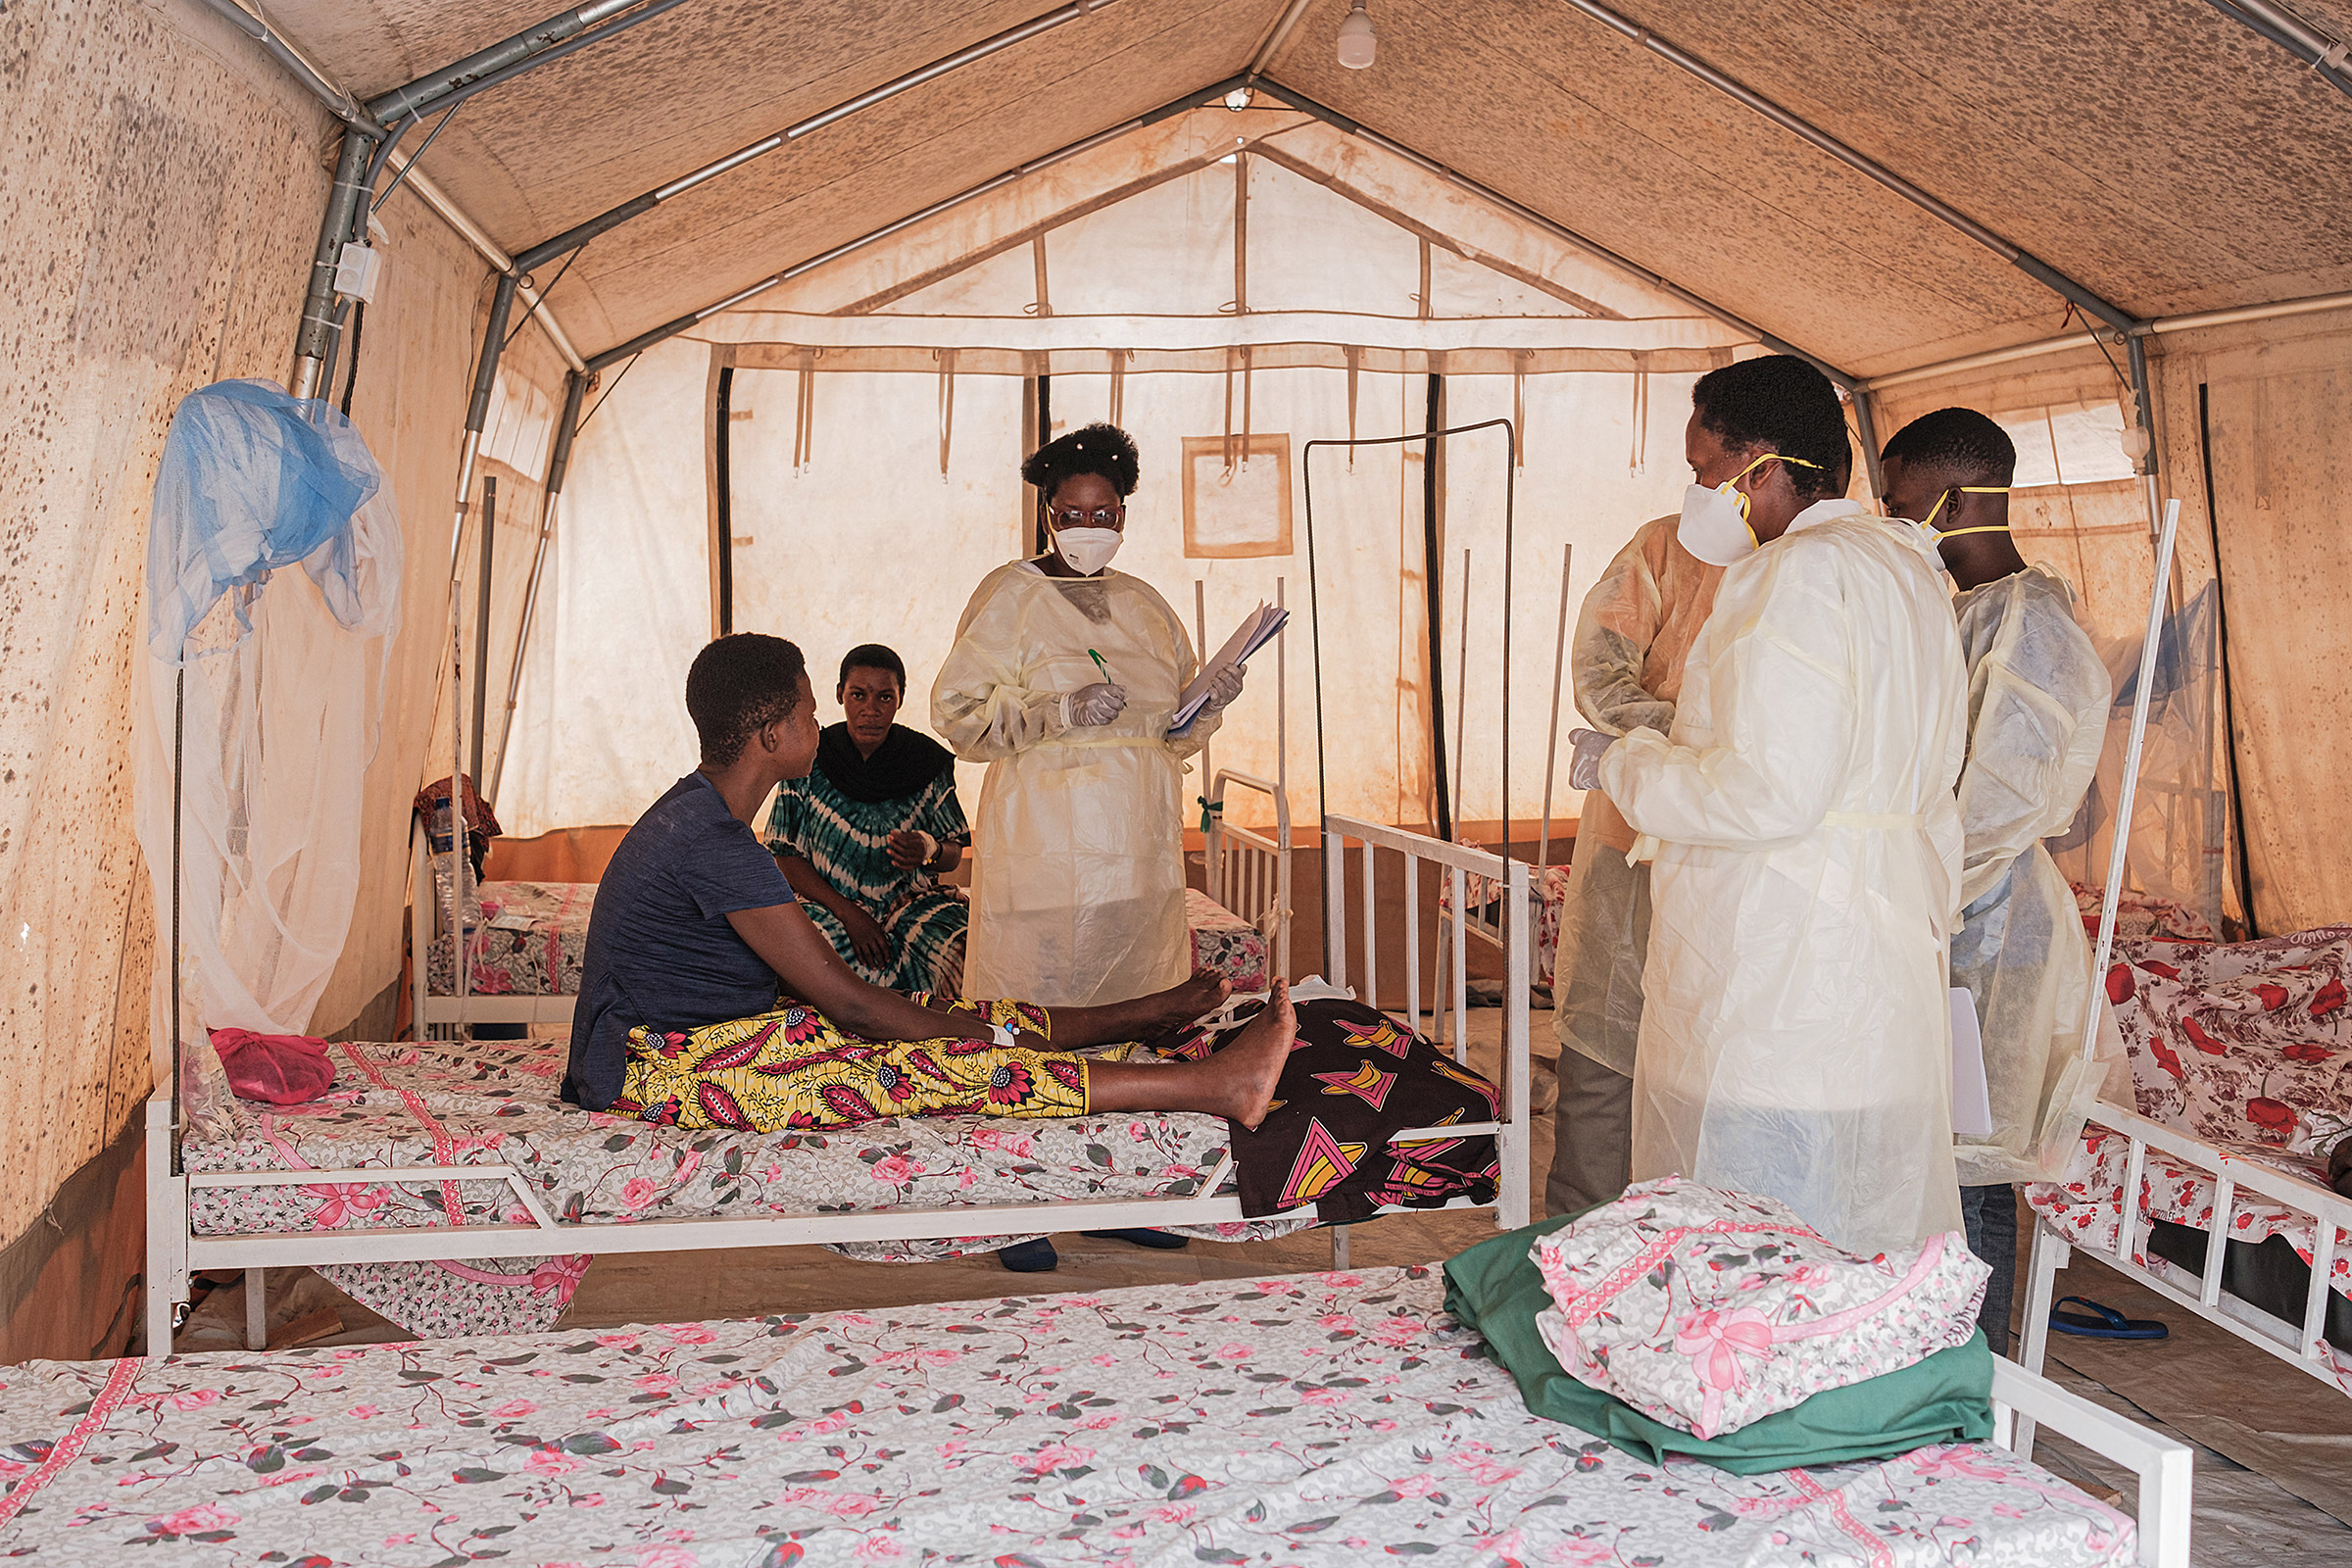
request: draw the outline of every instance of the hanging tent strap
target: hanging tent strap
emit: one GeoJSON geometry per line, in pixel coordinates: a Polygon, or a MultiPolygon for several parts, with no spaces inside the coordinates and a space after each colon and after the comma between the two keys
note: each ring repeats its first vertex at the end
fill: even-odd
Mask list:
{"type": "Polygon", "coordinates": [[[949,474],[952,443],[957,351],[952,347],[934,351],[940,366],[939,404],[940,440],[939,449],[939,469],[944,482],[949,474]]]}
{"type": "Polygon", "coordinates": [[[1548,848],[1551,827],[1556,755],[1564,671],[1564,655],[1570,594],[1570,576],[1573,545],[1564,543],[1555,648],[1554,676],[1545,760],[1543,820],[1540,835],[1537,865],[1540,870],[1548,864],[1548,848]]]}

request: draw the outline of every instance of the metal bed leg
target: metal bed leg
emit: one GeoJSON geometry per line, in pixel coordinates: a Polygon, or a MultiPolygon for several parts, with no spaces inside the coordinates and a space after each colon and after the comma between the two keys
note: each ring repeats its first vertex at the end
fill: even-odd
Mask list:
{"type": "MultiPolygon", "coordinates": [[[[2045,1358],[2056,1273],[2071,1261],[2071,1246],[2056,1235],[2036,1215],[2029,1267],[2029,1278],[2020,1349],[2021,1364],[2029,1371],[2040,1376],[2045,1358]]],[[[2035,1436],[2035,1420],[2020,1413],[2013,1449],[2022,1458],[2031,1459],[2035,1436]]]]}
{"type": "Polygon", "coordinates": [[[144,1151],[148,1203],[144,1305],[146,1355],[157,1359],[172,1354],[176,1309],[187,1295],[187,1190],[185,1178],[172,1175],[172,1134],[171,1094],[166,1090],[149,1099],[144,1151]]]}
{"type": "Polygon", "coordinates": [[[245,1339],[248,1349],[259,1351],[268,1349],[268,1334],[265,1268],[254,1267],[244,1271],[245,1339]]]}
{"type": "Polygon", "coordinates": [[[1330,1241],[1331,1249],[1331,1264],[1334,1271],[1346,1270],[1349,1265],[1349,1244],[1348,1227],[1344,1224],[1331,1227],[1330,1241]]]}

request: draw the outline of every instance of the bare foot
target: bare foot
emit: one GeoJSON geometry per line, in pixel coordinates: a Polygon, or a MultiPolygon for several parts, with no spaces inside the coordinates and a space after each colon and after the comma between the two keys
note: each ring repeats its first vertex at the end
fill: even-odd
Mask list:
{"type": "Polygon", "coordinates": [[[1184,1027],[1220,1009],[1231,995],[1231,985],[1223,976],[1204,970],[1163,992],[1138,999],[1133,1004],[1139,1038],[1149,1038],[1184,1027]]]}
{"type": "Polygon", "coordinates": [[[1216,1111],[1253,1131],[1263,1120],[1297,1035],[1296,1013],[1289,999],[1287,981],[1276,979],[1267,1004],[1199,1068],[1210,1081],[1210,1093],[1219,1101],[1216,1111]]]}

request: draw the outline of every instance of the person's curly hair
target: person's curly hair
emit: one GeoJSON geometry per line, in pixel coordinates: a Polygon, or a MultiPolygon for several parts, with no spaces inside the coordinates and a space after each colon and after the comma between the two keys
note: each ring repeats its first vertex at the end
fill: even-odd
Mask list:
{"type": "Polygon", "coordinates": [[[1784,465],[1796,495],[1812,501],[1845,493],[1851,472],[1851,450],[1842,408],[1834,384],[1815,366],[1793,356],[1768,356],[1735,363],[1705,373],[1693,386],[1692,401],[1700,425],[1716,434],[1730,450],[1762,449],[1814,466],[1784,465]]]}
{"type": "Polygon", "coordinates": [[[739,760],[759,729],[790,716],[798,704],[800,682],[807,672],[803,653],[793,642],[769,635],[745,631],[722,637],[708,644],[694,659],[686,680],[685,703],[698,734],[704,763],[726,767],[739,760]]]}
{"type": "Polygon", "coordinates": [[[1041,497],[1050,504],[1063,481],[1087,473],[1106,479],[1122,499],[1134,493],[1141,472],[1136,442],[1124,431],[1106,422],[1097,422],[1065,435],[1042,447],[1025,461],[1020,470],[1022,479],[1037,489],[1041,497]]]}

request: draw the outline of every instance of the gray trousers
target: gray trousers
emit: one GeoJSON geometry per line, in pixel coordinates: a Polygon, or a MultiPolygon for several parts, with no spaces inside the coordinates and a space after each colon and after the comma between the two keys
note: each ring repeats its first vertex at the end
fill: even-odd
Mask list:
{"type": "Polygon", "coordinates": [[[1555,1138],[1552,1163],[1544,1188],[1546,1214],[1555,1218],[1614,1200],[1630,1183],[1632,1079],[1564,1047],[1558,1059],[1559,1098],[1553,1113],[1555,1138]]]}

